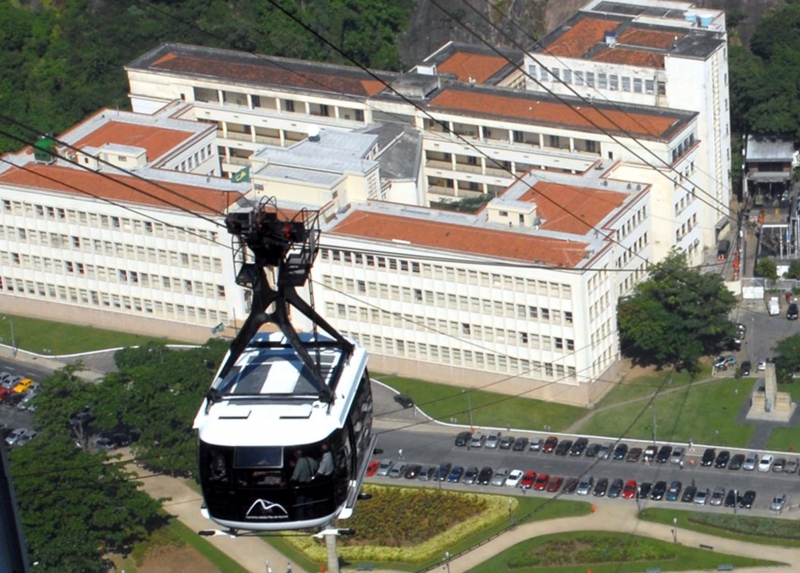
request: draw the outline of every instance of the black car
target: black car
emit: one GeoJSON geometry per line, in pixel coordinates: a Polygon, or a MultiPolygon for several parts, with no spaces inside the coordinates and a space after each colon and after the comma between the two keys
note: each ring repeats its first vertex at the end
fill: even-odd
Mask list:
{"type": "Polygon", "coordinates": [[[567,440],[565,439],[558,443],[557,447],[555,449],[555,455],[562,456],[566,456],[570,450],[573,444],[573,440],[567,440]]]}
{"type": "Polygon", "coordinates": [[[562,493],[566,494],[570,494],[574,493],[579,483],[579,478],[571,477],[566,480],[562,489],[562,493]]]}
{"type": "Polygon", "coordinates": [[[745,459],[745,454],[737,454],[732,456],[730,461],[728,465],[728,470],[737,470],[741,469],[745,459]]]}
{"type": "Polygon", "coordinates": [[[493,469],[487,466],[483,467],[478,475],[477,483],[480,485],[489,485],[493,476],[493,469]]]}
{"type": "Polygon", "coordinates": [[[409,464],[406,469],[403,476],[407,479],[417,479],[421,470],[422,470],[422,466],[418,464],[409,464]]]}
{"type": "Polygon", "coordinates": [[[642,448],[638,447],[635,447],[630,449],[626,458],[626,462],[638,462],[643,452],[642,448]]]}
{"type": "Polygon", "coordinates": [[[466,447],[469,443],[472,437],[472,432],[468,431],[463,431],[458,434],[455,439],[455,446],[460,447],[466,447]]]}
{"type": "Polygon", "coordinates": [[[729,490],[725,498],[724,502],[724,506],[732,508],[736,506],[737,498],[735,490],[729,490]]]}
{"type": "Polygon", "coordinates": [[[786,316],[788,320],[797,320],[798,318],[798,305],[795,303],[791,303],[788,308],[786,316]]]}
{"type": "Polygon", "coordinates": [[[701,465],[707,467],[713,464],[716,457],[716,453],[714,448],[707,448],[704,452],[701,461],[701,465]]]}
{"type": "Polygon", "coordinates": [[[742,497],[739,504],[740,508],[751,509],[754,503],[756,496],[756,492],[753,490],[748,490],[742,497]]]}
{"type": "Polygon", "coordinates": [[[593,443],[588,445],[585,451],[585,457],[592,458],[596,457],[599,450],[601,446],[597,443],[593,443]]]}
{"type": "Polygon", "coordinates": [[[666,463],[669,459],[672,452],[672,447],[668,445],[665,445],[660,448],[655,458],[657,463],[666,463]]]}
{"type": "Polygon", "coordinates": [[[752,366],[751,361],[747,360],[742,362],[740,368],[740,372],[742,376],[748,376],[750,375],[752,366]]]}
{"type": "Polygon", "coordinates": [[[728,463],[730,460],[730,452],[726,450],[722,450],[717,456],[714,462],[714,467],[719,468],[723,468],[727,467],[728,463]]]}
{"type": "Polygon", "coordinates": [[[609,485],[609,480],[606,478],[600,478],[596,483],[593,492],[594,497],[601,497],[605,496],[609,485]]]}
{"type": "Polygon", "coordinates": [[[515,439],[513,436],[504,435],[500,440],[499,445],[499,449],[508,450],[514,445],[515,439]]]}
{"type": "Polygon", "coordinates": [[[639,484],[637,492],[639,498],[644,499],[648,497],[651,492],[652,488],[652,484],[649,482],[643,482],[639,484]]]}
{"type": "Polygon", "coordinates": [[[697,491],[697,487],[691,485],[686,487],[682,496],[681,497],[681,502],[688,503],[693,503],[695,495],[697,491]]]}
{"type": "Polygon", "coordinates": [[[445,481],[447,478],[452,468],[452,463],[447,462],[440,464],[440,465],[435,475],[434,480],[437,481],[445,481]]]}
{"type": "Polygon", "coordinates": [[[628,452],[628,444],[619,443],[615,448],[612,456],[614,460],[624,460],[628,452]]]}
{"type": "Polygon", "coordinates": [[[528,446],[530,440],[526,437],[518,437],[514,442],[512,449],[514,451],[520,452],[525,450],[528,446]]]}
{"type": "Polygon", "coordinates": [[[607,496],[610,498],[618,498],[620,495],[624,486],[624,481],[620,478],[618,478],[613,480],[608,490],[607,496]]]}
{"type": "Polygon", "coordinates": [[[479,472],[478,468],[473,466],[466,469],[466,470],[462,479],[462,483],[469,485],[476,483],[478,478],[479,472]]]}
{"type": "Polygon", "coordinates": [[[578,438],[574,443],[570,449],[569,455],[576,457],[582,455],[588,444],[588,439],[584,438],[578,438]]]}
{"type": "Polygon", "coordinates": [[[657,481],[653,488],[650,497],[651,500],[662,500],[667,489],[667,485],[666,481],[657,481]]]}
{"type": "Polygon", "coordinates": [[[399,393],[394,396],[394,401],[396,402],[404,408],[410,408],[414,407],[414,403],[413,399],[409,396],[403,393],[399,393]]]}

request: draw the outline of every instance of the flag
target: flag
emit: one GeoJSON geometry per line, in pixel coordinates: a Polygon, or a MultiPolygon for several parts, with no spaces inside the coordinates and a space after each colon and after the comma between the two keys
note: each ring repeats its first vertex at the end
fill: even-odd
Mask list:
{"type": "Polygon", "coordinates": [[[231,181],[237,183],[244,182],[250,182],[250,167],[248,166],[231,175],[231,181]]]}
{"type": "Polygon", "coordinates": [[[211,329],[212,334],[217,334],[223,332],[225,328],[223,323],[221,322],[215,326],[211,329]]]}

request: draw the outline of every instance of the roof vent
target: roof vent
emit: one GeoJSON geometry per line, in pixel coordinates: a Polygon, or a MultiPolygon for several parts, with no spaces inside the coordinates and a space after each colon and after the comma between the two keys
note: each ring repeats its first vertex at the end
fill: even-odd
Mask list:
{"type": "Polygon", "coordinates": [[[604,35],[606,45],[610,47],[615,47],[617,44],[617,35],[615,31],[606,31],[604,35]]]}
{"type": "Polygon", "coordinates": [[[310,125],[307,129],[308,140],[312,142],[320,142],[320,130],[318,126],[314,125],[310,125]]]}

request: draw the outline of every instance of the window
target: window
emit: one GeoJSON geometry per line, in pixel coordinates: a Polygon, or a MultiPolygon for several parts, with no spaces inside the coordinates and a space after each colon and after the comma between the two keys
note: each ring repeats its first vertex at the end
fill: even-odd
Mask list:
{"type": "Polygon", "coordinates": [[[634,78],[633,83],[633,91],[636,93],[642,93],[642,80],[639,78],[634,78]]]}
{"type": "Polygon", "coordinates": [[[609,89],[614,91],[618,90],[618,77],[619,76],[611,74],[609,78],[609,89]]]}
{"type": "MultiPolygon", "coordinates": [[[[549,74],[546,68],[542,66],[541,70],[540,79],[543,83],[549,81],[549,74]]],[[[535,78],[535,73],[534,76],[535,78]]]]}
{"type": "Polygon", "coordinates": [[[568,84],[572,84],[572,71],[568,69],[565,69],[563,75],[563,81],[568,84]]]}
{"type": "Polygon", "coordinates": [[[658,91],[658,95],[665,95],[666,93],[666,89],[665,82],[663,81],[658,81],[657,84],[658,91]]]}
{"type": "Polygon", "coordinates": [[[645,93],[648,94],[654,94],[655,84],[654,80],[645,80],[645,93]]]}
{"type": "Polygon", "coordinates": [[[630,92],[631,90],[631,78],[623,75],[622,80],[622,91],[630,92]]]}
{"type": "Polygon", "coordinates": [[[607,75],[604,73],[598,73],[598,88],[601,89],[606,89],[608,86],[607,75]]]}
{"type": "Polygon", "coordinates": [[[586,85],[589,87],[594,87],[595,83],[594,73],[592,72],[586,72],[586,85]]]}
{"type": "Polygon", "coordinates": [[[584,72],[580,71],[575,71],[574,74],[574,83],[579,86],[582,86],[584,83],[584,72]]]}
{"type": "Polygon", "coordinates": [[[551,73],[555,81],[560,79],[560,69],[558,68],[553,68],[550,73],[551,73]]]}

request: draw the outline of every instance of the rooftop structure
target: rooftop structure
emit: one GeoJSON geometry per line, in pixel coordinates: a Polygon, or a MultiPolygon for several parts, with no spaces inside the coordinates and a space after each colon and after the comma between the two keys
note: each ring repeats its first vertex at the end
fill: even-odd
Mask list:
{"type": "Polygon", "coordinates": [[[499,55],[493,50],[488,47],[480,45],[455,42],[451,41],[444,45],[418,65],[413,70],[419,73],[435,73],[449,76],[462,82],[493,85],[512,86],[521,75],[515,67],[523,64],[523,53],[517,50],[503,50],[504,57],[499,55]]]}

